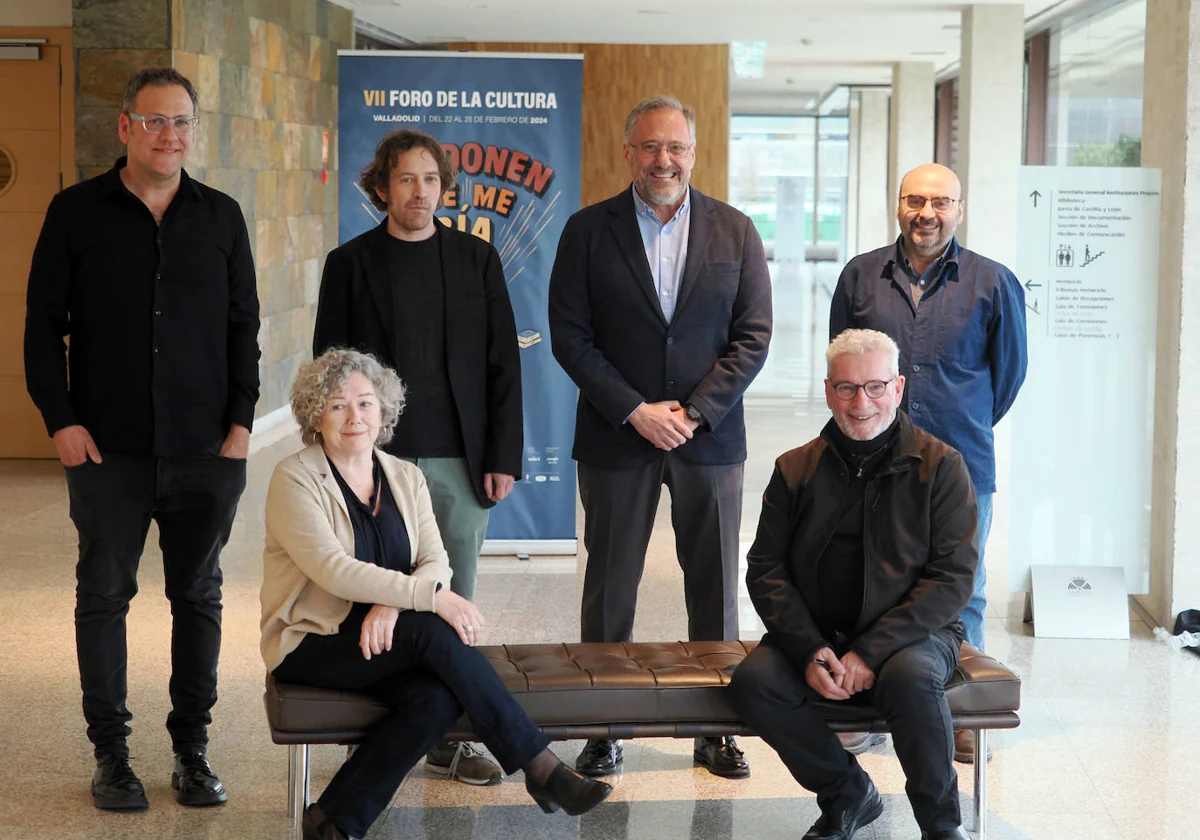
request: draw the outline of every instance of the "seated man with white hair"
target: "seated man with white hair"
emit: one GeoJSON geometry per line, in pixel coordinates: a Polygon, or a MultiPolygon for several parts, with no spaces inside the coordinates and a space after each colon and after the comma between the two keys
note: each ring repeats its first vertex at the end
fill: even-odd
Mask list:
{"type": "Polygon", "coordinates": [[[914,426],[900,407],[905,381],[898,371],[899,350],[893,340],[879,331],[851,329],[836,336],[827,349],[826,399],[833,416],[818,438],[779,457],[765,494],[756,538],[748,556],[747,587],[768,634],[736,670],[730,686],[738,713],[779,755],[796,780],[815,794],[822,813],[803,840],[848,840],[882,813],[883,803],[872,781],[827,725],[815,701],[870,704],[887,719],[907,781],[906,790],[924,840],[965,840],[958,799],[951,717],[943,688],[954,672],[963,635],[959,614],[971,594],[978,553],[976,499],[969,473],[959,452],[914,426]]]}

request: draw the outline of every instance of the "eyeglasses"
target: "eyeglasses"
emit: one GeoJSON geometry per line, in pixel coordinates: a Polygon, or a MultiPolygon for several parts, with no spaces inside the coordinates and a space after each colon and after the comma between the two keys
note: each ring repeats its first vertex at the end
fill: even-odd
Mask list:
{"type": "Polygon", "coordinates": [[[694,144],[687,144],[680,142],[673,142],[664,144],[656,141],[649,141],[639,144],[628,144],[631,148],[635,148],[647,157],[657,158],[664,147],[670,157],[678,159],[684,156],[693,148],[694,144]]]}
{"type": "Polygon", "coordinates": [[[157,135],[162,134],[169,125],[173,126],[177,137],[190,136],[194,131],[199,121],[198,116],[172,118],[157,114],[147,115],[142,115],[131,112],[126,113],[131,119],[139,121],[147,132],[157,135]]]}
{"type": "Polygon", "coordinates": [[[874,380],[861,384],[845,381],[832,383],[833,390],[840,399],[847,401],[855,399],[860,387],[870,399],[878,399],[884,395],[888,385],[894,381],[895,377],[886,381],[874,380]]]}
{"type": "Polygon", "coordinates": [[[918,211],[923,210],[927,202],[931,204],[934,210],[938,212],[945,212],[951,209],[959,200],[944,196],[932,197],[928,197],[920,195],[911,194],[900,197],[909,210],[918,211]]]}

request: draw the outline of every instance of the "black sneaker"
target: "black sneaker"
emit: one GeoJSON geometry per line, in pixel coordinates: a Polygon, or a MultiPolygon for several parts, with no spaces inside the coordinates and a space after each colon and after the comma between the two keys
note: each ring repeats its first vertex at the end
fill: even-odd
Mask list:
{"type": "Polygon", "coordinates": [[[137,811],[146,810],[149,806],[142,783],[132,769],[127,756],[122,754],[102,754],[97,757],[97,767],[92,781],[91,788],[95,807],[104,810],[127,811],[137,811]]]}
{"type": "Polygon", "coordinates": [[[227,794],[220,780],[212,769],[203,750],[190,750],[185,752],[176,754],[175,767],[171,777],[171,784],[176,793],[177,801],[184,806],[201,807],[220,805],[227,801],[227,794]]]}

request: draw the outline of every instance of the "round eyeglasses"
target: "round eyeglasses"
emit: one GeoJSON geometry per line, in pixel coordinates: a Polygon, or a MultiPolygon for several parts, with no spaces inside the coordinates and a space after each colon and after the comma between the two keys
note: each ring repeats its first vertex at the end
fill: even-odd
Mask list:
{"type": "Polygon", "coordinates": [[[131,119],[139,121],[147,132],[157,135],[162,134],[169,125],[173,126],[176,136],[190,136],[194,131],[199,121],[199,116],[177,117],[172,118],[157,114],[143,115],[131,112],[126,112],[131,119]]]}
{"type": "Polygon", "coordinates": [[[886,381],[872,380],[861,384],[845,381],[832,383],[832,387],[836,395],[842,400],[850,401],[856,398],[859,389],[863,390],[870,399],[878,399],[884,395],[888,385],[896,379],[894,377],[886,381]]]}

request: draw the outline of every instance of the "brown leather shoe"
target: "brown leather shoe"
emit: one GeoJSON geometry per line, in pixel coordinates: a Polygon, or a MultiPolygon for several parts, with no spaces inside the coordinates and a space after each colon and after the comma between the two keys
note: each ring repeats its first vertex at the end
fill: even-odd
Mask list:
{"type": "MultiPolygon", "coordinates": [[[[975,736],[972,730],[955,730],[954,735],[954,761],[966,764],[973,764],[975,760],[975,736]]],[[[993,752],[989,747],[986,760],[991,761],[993,757],[993,752]]]]}

